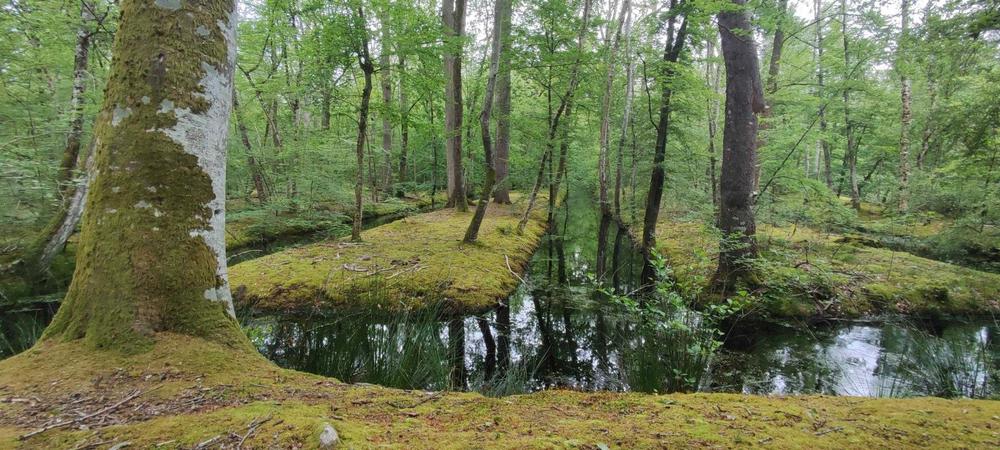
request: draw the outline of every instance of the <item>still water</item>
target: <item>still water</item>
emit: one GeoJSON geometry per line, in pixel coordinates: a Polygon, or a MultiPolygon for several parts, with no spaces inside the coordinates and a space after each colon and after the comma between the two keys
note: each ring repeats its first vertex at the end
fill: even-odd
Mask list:
{"type": "Polygon", "coordinates": [[[433,312],[390,318],[356,315],[291,321],[265,317],[247,321],[248,334],[264,354],[281,365],[351,381],[421,389],[472,389],[497,396],[553,388],[647,392],[706,391],[769,394],[821,394],[862,396],[899,396],[918,395],[992,397],[1000,386],[1000,353],[995,341],[998,330],[996,322],[952,323],[934,328],[904,322],[842,322],[817,326],[792,326],[743,324],[710,326],[699,313],[682,308],[646,309],[614,295],[635,293],[643,262],[625,231],[609,220],[603,253],[598,247],[601,217],[587,192],[574,191],[555,215],[555,224],[534,256],[524,282],[506,302],[509,312],[503,308],[480,316],[443,321],[433,312]]]}

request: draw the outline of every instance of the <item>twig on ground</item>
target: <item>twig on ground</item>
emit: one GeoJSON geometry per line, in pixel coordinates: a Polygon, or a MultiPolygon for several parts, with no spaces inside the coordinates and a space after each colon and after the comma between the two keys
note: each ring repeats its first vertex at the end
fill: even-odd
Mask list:
{"type": "Polygon", "coordinates": [[[161,385],[145,391],[137,390],[120,401],[112,405],[93,413],[74,419],[55,423],[25,434],[20,436],[19,440],[25,440],[31,437],[47,431],[79,423],[95,417],[101,416],[117,409],[123,405],[145,393],[148,393],[161,387],[161,385]]]}
{"type": "Polygon", "coordinates": [[[269,415],[261,419],[256,419],[248,426],[248,430],[246,434],[242,436],[236,448],[237,450],[241,450],[244,443],[257,431],[260,426],[269,421],[273,418],[273,414],[269,414],[269,415]]]}
{"type": "Polygon", "coordinates": [[[505,254],[504,256],[506,264],[507,267],[511,274],[513,274],[521,283],[525,283],[525,280],[519,275],[514,271],[512,269],[509,261],[509,257],[505,254]]]}

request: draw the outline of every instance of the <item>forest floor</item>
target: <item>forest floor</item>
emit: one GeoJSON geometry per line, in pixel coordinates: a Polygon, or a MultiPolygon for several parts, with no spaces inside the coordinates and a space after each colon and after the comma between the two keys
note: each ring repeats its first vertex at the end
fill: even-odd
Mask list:
{"type": "Polygon", "coordinates": [[[995,448],[1000,447],[1000,402],[979,400],[911,399],[878,399],[812,396],[773,397],[730,394],[679,394],[665,395],[573,392],[559,390],[499,398],[484,397],[478,394],[411,391],[342,383],[333,379],[279,368],[258,355],[185,336],[161,333],[152,351],[133,356],[83,349],[78,342],[43,342],[27,352],[0,362],[0,448],[149,448],[315,448],[335,430],[344,448],[682,448],[770,447],[775,448],[995,448]]]}
{"type": "Polygon", "coordinates": [[[290,249],[229,267],[230,281],[238,307],[261,313],[299,314],[358,308],[389,311],[441,307],[447,313],[473,313],[488,310],[517,287],[519,278],[545,231],[546,201],[540,199],[523,234],[518,234],[516,229],[526,204],[515,196],[513,205],[490,205],[475,244],[466,244],[461,241],[474,211],[463,213],[448,209],[415,215],[362,232],[362,242],[353,242],[346,238],[324,241],[290,249]]]}
{"type": "MultiPolygon", "coordinates": [[[[921,245],[949,232],[952,224],[945,220],[899,220],[882,215],[873,205],[865,204],[851,227],[824,226],[809,220],[758,220],[756,235],[762,257],[755,263],[760,284],[747,289],[761,300],[749,315],[764,318],[792,318],[815,319],[875,317],[887,314],[899,314],[933,318],[948,316],[976,316],[1000,313],[1000,274],[980,270],[915,254],[933,256],[931,251],[916,251],[921,245]]],[[[712,300],[718,296],[709,292],[708,285],[716,269],[720,238],[718,231],[703,220],[688,218],[676,211],[663,211],[657,225],[657,248],[670,267],[677,286],[694,297],[712,300]]],[[[998,237],[992,246],[1000,246],[998,237]]]]}

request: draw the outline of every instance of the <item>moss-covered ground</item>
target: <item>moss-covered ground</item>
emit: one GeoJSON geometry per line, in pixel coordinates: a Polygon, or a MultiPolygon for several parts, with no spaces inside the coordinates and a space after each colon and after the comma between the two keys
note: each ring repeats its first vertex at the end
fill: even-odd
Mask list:
{"type": "Polygon", "coordinates": [[[259,312],[282,313],[307,313],[356,308],[389,310],[441,306],[448,312],[479,312],[493,307],[498,300],[508,295],[519,283],[517,272],[522,272],[545,230],[545,206],[535,209],[523,235],[515,231],[525,203],[516,201],[513,205],[490,205],[476,244],[464,244],[462,239],[473,212],[462,213],[449,209],[415,215],[362,232],[362,242],[352,242],[347,239],[329,240],[283,251],[232,266],[229,270],[230,280],[238,306],[249,307],[259,312]]]}
{"type": "MultiPolygon", "coordinates": [[[[762,256],[756,264],[761,285],[756,287],[756,315],[775,318],[865,317],[893,313],[932,317],[948,315],[979,315],[1000,312],[1000,274],[981,271],[886,248],[866,234],[823,231],[815,227],[791,223],[773,224],[759,223],[757,233],[762,256]]],[[[657,226],[657,248],[669,264],[678,283],[682,288],[710,299],[706,288],[716,268],[720,236],[713,227],[700,220],[684,221],[671,214],[663,214],[657,226]]],[[[935,233],[931,230],[917,229],[912,232],[935,233]]]]}
{"type": "Polygon", "coordinates": [[[815,396],[771,397],[725,394],[684,394],[662,395],[552,391],[493,399],[472,393],[433,393],[344,384],[332,379],[278,368],[262,358],[195,338],[161,333],[152,351],[130,357],[84,349],[78,342],[60,343],[48,342],[0,363],[0,448],[108,448],[128,441],[128,448],[192,449],[205,442],[207,448],[259,448],[317,448],[320,433],[329,425],[337,430],[344,448],[688,448],[692,447],[853,448],[996,448],[1000,443],[1000,401],[929,399],[872,399],[815,396]],[[68,424],[22,439],[24,435],[67,420],[68,424]]]}

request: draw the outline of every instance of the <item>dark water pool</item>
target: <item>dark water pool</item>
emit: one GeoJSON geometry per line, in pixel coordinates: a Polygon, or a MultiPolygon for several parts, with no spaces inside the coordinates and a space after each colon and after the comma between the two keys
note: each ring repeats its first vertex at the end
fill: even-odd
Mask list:
{"type": "Polygon", "coordinates": [[[603,253],[598,244],[602,221],[588,193],[575,190],[555,216],[555,225],[534,256],[524,282],[507,301],[509,312],[502,308],[483,316],[441,321],[433,311],[388,319],[361,314],[293,321],[265,317],[247,321],[247,331],[262,352],[280,365],[354,381],[424,389],[474,389],[499,396],[556,387],[584,390],[641,391],[645,392],[710,391],[779,394],[821,393],[835,395],[876,396],[926,395],[992,397],[1000,386],[1000,353],[995,341],[998,329],[995,322],[952,323],[934,328],[902,322],[867,323],[845,322],[816,326],[740,325],[740,337],[732,338],[700,314],[681,307],[654,307],[614,295],[637,292],[642,260],[625,231],[609,220],[603,253]]]}

